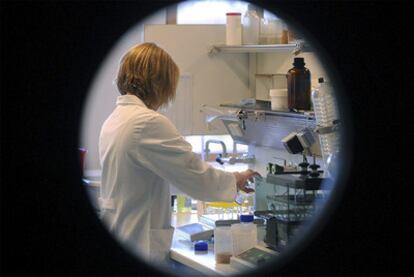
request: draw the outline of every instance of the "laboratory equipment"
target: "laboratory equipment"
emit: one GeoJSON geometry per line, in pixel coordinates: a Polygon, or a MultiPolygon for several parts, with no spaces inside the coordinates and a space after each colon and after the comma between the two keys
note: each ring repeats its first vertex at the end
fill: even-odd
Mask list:
{"type": "Polygon", "coordinates": [[[311,147],[316,142],[312,129],[305,129],[299,132],[294,132],[285,137],[282,141],[287,151],[292,154],[302,154],[303,160],[299,165],[299,170],[295,171],[285,171],[283,167],[271,164],[267,166],[268,172],[266,177],[256,181],[255,206],[255,215],[266,220],[266,233],[264,241],[266,244],[276,250],[280,250],[287,246],[300,227],[302,223],[307,221],[317,210],[321,202],[326,196],[332,182],[331,179],[321,177],[322,171],[317,163],[314,154],[312,164],[308,163],[306,154],[312,155],[311,147]]]}
{"type": "MultiPolygon", "coordinates": [[[[291,133],[306,128],[313,130],[316,129],[316,123],[313,115],[304,113],[294,113],[283,111],[272,111],[258,110],[243,108],[243,116],[238,116],[235,111],[232,115],[223,114],[225,115],[215,117],[220,119],[235,143],[247,145],[253,145],[261,147],[269,147],[275,150],[281,151],[287,150],[283,144],[282,139],[291,133]]],[[[314,154],[320,156],[319,143],[318,141],[312,150],[314,154]]],[[[225,105],[223,109],[228,108],[225,105]]]]}
{"type": "Polygon", "coordinates": [[[255,215],[266,220],[266,233],[264,242],[275,250],[279,250],[287,245],[302,223],[308,220],[316,211],[321,200],[325,198],[326,190],[329,189],[329,179],[318,177],[311,177],[309,171],[301,171],[290,173],[268,173],[266,178],[262,181],[257,183],[255,196],[257,205],[256,206],[255,215]]]}
{"type": "Polygon", "coordinates": [[[233,267],[243,271],[245,270],[254,269],[265,264],[272,260],[278,256],[278,252],[272,250],[262,246],[256,244],[256,246],[236,256],[232,256],[230,259],[230,263],[233,267]]]}
{"type": "Polygon", "coordinates": [[[182,237],[182,238],[190,241],[209,240],[210,240],[213,235],[214,231],[215,230],[211,227],[207,225],[199,223],[193,223],[191,224],[183,225],[176,228],[175,230],[178,236],[182,237]]]}
{"type": "MultiPolygon", "coordinates": [[[[221,216],[220,220],[227,219],[225,220],[232,219],[238,220],[237,212],[242,212],[249,209],[253,204],[252,198],[244,197],[242,202],[237,203],[235,202],[209,202],[197,201],[197,207],[198,213],[201,217],[206,214],[220,214],[221,216]]],[[[215,144],[219,144],[222,148],[222,153],[217,155],[215,160],[218,164],[222,165],[225,163],[231,164],[240,163],[255,163],[255,156],[246,154],[238,154],[230,156],[227,153],[227,147],[223,141],[211,139],[206,141],[203,153],[204,153],[203,159],[207,161],[212,158],[208,155],[210,155],[210,145],[214,143],[215,144]]]]}
{"type": "MultiPolygon", "coordinates": [[[[231,226],[232,224],[239,223],[240,221],[239,217],[240,215],[236,213],[235,213],[230,216],[224,218],[222,214],[205,214],[200,217],[200,223],[207,225],[213,228],[216,227],[227,226],[231,226]]],[[[255,217],[253,221],[258,227],[263,226],[264,226],[265,221],[261,218],[255,217]]]]}
{"type": "Polygon", "coordinates": [[[315,138],[314,133],[311,129],[307,128],[306,128],[299,132],[293,132],[289,134],[289,135],[282,139],[282,142],[285,148],[289,153],[294,154],[302,153],[307,154],[312,154],[310,149],[311,147],[315,142],[315,138]]]}

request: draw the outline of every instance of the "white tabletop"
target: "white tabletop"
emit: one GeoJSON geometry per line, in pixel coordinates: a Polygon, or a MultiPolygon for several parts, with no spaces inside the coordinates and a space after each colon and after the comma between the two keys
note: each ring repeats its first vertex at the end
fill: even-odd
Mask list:
{"type": "Polygon", "coordinates": [[[171,250],[170,255],[172,259],[183,264],[203,273],[209,275],[217,274],[218,275],[229,275],[238,273],[238,271],[229,264],[216,264],[215,257],[213,249],[214,247],[212,243],[209,243],[209,247],[208,252],[202,253],[195,253],[193,243],[180,237],[174,233],[174,236],[171,250]]]}

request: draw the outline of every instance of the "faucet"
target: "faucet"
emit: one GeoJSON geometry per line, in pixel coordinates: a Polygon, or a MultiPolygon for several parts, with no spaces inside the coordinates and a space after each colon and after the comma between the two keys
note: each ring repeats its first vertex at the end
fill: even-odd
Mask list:
{"type": "Polygon", "coordinates": [[[226,146],[223,141],[219,140],[207,140],[205,145],[204,156],[204,160],[206,160],[208,159],[208,155],[210,151],[209,148],[209,144],[212,143],[221,144],[222,148],[222,157],[226,157],[227,155],[227,151],[226,146]]]}

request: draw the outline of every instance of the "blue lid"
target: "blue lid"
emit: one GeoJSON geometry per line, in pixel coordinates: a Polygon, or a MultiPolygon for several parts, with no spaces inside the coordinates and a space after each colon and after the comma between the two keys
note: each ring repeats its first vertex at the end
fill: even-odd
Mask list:
{"type": "Polygon", "coordinates": [[[240,215],[240,222],[253,222],[254,220],[254,216],[249,214],[247,215],[240,215]]]}
{"type": "Polygon", "coordinates": [[[207,251],[208,249],[208,243],[204,242],[197,242],[196,244],[195,242],[194,248],[195,246],[195,251],[207,251]]]}

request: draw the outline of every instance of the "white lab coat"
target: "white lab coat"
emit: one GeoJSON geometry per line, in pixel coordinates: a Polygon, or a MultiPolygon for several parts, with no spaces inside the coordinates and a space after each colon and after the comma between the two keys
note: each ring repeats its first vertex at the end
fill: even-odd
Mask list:
{"type": "Polygon", "coordinates": [[[129,250],[143,258],[153,262],[164,261],[168,259],[174,229],[171,226],[171,212],[169,184],[192,197],[204,201],[233,201],[237,193],[236,180],[233,174],[222,170],[214,169],[192,152],[191,145],[185,141],[170,121],[164,116],[148,108],[138,97],[131,95],[118,96],[116,108],[104,123],[100,134],[99,147],[99,152],[102,169],[102,180],[100,201],[103,221],[114,234],[129,250]]]}

